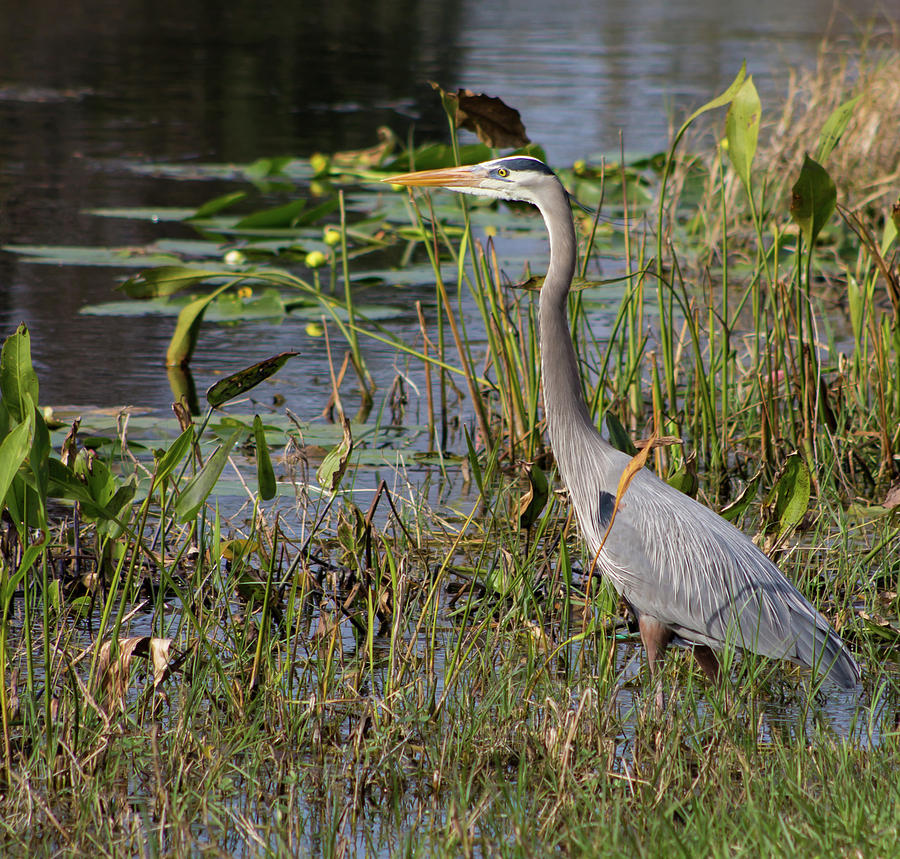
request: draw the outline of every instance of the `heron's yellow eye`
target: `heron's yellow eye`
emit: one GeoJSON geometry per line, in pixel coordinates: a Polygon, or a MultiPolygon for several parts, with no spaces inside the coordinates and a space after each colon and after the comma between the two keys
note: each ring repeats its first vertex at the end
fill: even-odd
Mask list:
{"type": "Polygon", "coordinates": [[[508,169],[504,167],[499,167],[497,170],[497,174],[500,178],[504,178],[508,177],[509,173],[508,169]]]}

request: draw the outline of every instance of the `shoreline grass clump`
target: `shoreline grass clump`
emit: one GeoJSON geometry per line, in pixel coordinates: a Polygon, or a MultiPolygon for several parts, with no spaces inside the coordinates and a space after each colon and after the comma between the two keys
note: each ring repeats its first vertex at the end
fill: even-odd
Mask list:
{"type": "MultiPolygon", "coordinates": [[[[659,717],[644,679],[636,637],[580,552],[565,497],[553,492],[553,454],[543,446],[535,312],[537,277],[515,291],[484,228],[520,230],[529,217],[488,206],[451,207],[377,198],[391,216],[350,215],[342,197],[293,225],[302,207],[202,225],[241,232],[239,268],[184,263],[141,275],[128,288],[195,289],[172,338],[182,355],[200,343],[199,322],[219,298],[261,282],[304,294],[342,337],[376,425],[363,430],[342,418],[343,371],[334,371],[330,407],[338,421],[326,450],[305,443],[301,425],[229,413],[225,405],[291,360],[287,353],[230,377],[209,391],[206,417],[182,405],[178,427],[155,444],[137,445],[126,421],[111,435],[55,428],[41,406],[25,328],[7,338],[0,370],[0,497],[4,504],[0,558],[2,758],[0,769],[0,849],[12,853],[193,855],[205,852],[340,855],[659,855],[893,852],[900,809],[899,526],[890,484],[898,479],[900,322],[890,299],[898,248],[892,217],[875,216],[865,181],[836,175],[852,158],[854,121],[866,128],[865,74],[846,76],[852,90],[822,97],[785,169],[766,153],[767,116],[744,74],[690,120],[665,155],[638,164],[580,165],[563,174],[575,192],[602,210],[584,221],[580,279],[570,308],[590,405],[618,445],[629,447],[656,428],[668,437],[652,454],[659,473],[711,501],[758,539],[852,646],[865,671],[859,695],[812,688],[800,669],[726,652],[730,685],[712,689],[685,659],[671,660],[664,674],[671,708],[659,717]],[[398,454],[388,480],[383,462],[367,497],[365,456],[403,417],[388,393],[379,409],[365,369],[366,337],[394,346],[409,379],[425,381],[422,459],[452,498],[431,505],[398,454]],[[365,314],[353,295],[355,263],[378,253],[407,266],[422,258],[435,296],[417,308],[422,341],[404,344],[365,314]],[[231,463],[240,463],[245,505],[227,515],[212,499],[231,463]],[[701,119],[723,129],[728,146],[688,155],[689,132],[701,119]],[[339,217],[312,278],[291,268],[306,259],[330,212],[339,217]],[[279,254],[254,234],[267,223],[278,231],[279,254]],[[623,261],[615,278],[601,277],[608,254],[623,261]],[[774,169],[793,194],[794,208],[775,187],[774,169]],[[593,329],[599,315],[612,333],[602,341],[593,329]],[[828,295],[845,295],[839,320],[828,295]]],[[[321,166],[320,182],[370,181],[397,164],[321,166]]],[[[410,170],[429,157],[453,158],[454,147],[424,147],[400,155],[410,170]]],[[[199,215],[223,218],[225,199],[199,215]]]]}

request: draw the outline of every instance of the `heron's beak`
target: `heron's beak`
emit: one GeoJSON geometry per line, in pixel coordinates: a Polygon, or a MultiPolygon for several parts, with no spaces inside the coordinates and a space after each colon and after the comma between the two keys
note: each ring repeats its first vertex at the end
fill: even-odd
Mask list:
{"type": "Polygon", "coordinates": [[[484,167],[480,165],[455,167],[409,173],[392,176],[381,180],[386,183],[409,186],[429,187],[462,188],[478,187],[482,181],[488,174],[484,167]]]}

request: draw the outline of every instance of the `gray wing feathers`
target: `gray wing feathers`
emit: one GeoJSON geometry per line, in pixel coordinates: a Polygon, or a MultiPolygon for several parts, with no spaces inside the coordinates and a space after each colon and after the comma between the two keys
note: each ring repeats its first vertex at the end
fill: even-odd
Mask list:
{"type": "MultiPolygon", "coordinates": [[[[597,557],[598,568],[637,612],[656,618],[684,640],[720,649],[728,642],[768,657],[788,659],[827,675],[843,687],[852,687],[858,679],[858,667],[828,623],[747,536],[706,507],[665,484],[645,469],[636,475],[623,498],[603,549],[597,557]]],[[[602,458],[565,476],[591,555],[595,555],[607,530],[619,476],[630,458],[616,451],[604,450],[602,458]],[[606,479],[597,480],[596,467],[605,472],[606,479]]]]}

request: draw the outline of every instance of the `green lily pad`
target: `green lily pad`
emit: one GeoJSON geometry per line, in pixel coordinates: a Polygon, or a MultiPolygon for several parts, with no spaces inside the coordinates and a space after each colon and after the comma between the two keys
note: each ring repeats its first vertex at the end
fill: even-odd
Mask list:
{"type": "Polygon", "coordinates": [[[92,247],[37,245],[5,245],[3,250],[26,257],[29,262],[44,264],[93,266],[136,267],[142,268],[177,263],[181,261],[173,255],[150,251],[146,249],[126,247],[92,247]]]}
{"type": "MultiPolygon", "coordinates": [[[[206,321],[221,322],[242,321],[283,317],[286,313],[285,303],[276,289],[269,288],[245,298],[234,292],[229,292],[220,296],[211,302],[204,315],[206,321]]],[[[139,316],[150,315],[177,316],[195,297],[183,296],[163,297],[139,301],[116,301],[87,305],[79,310],[82,315],[101,316],[139,316]]]]}

